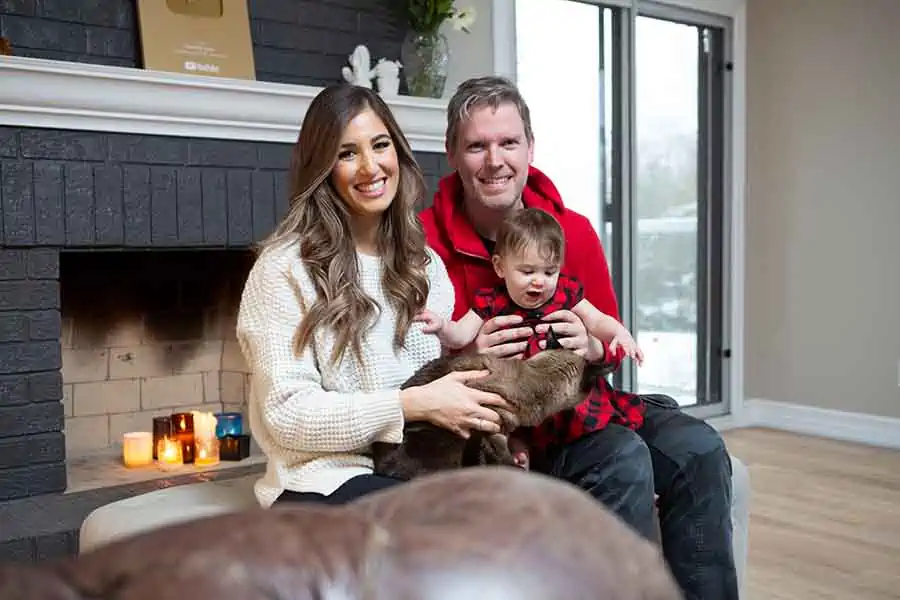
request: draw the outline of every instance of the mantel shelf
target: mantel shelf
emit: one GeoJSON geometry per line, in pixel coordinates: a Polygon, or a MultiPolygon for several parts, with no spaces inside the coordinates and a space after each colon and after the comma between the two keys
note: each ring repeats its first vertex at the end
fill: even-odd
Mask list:
{"type": "MultiPolygon", "coordinates": [[[[301,121],[311,101],[322,88],[318,87],[178,74],[138,69],[19,57],[0,57],[0,125],[147,134],[155,135],[295,143],[301,121]]],[[[408,96],[397,96],[386,100],[415,151],[443,152],[446,101],[408,96]]]]}

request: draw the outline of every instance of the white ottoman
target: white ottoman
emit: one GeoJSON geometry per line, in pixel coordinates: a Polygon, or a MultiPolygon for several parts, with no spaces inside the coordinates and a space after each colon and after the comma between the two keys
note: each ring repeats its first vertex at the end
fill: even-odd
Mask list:
{"type": "Polygon", "coordinates": [[[96,509],[89,514],[81,525],[79,540],[79,553],[84,553],[115,540],[164,526],[214,515],[238,511],[259,506],[252,487],[261,474],[255,473],[251,475],[231,479],[181,485],[146,493],[114,502],[96,509]]]}

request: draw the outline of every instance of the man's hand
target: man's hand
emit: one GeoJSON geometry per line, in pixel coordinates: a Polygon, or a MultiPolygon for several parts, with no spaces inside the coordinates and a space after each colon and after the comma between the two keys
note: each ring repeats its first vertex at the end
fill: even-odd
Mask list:
{"type": "MultiPolygon", "coordinates": [[[[562,309],[545,316],[543,320],[549,323],[541,324],[535,328],[540,333],[545,334],[551,325],[559,342],[563,347],[574,351],[590,362],[599,362],[605,358],[602,344],[588,333],[583,322],[573,311],[562,309]]],[[[541,349],[546,349],[546,340],[541,340],[540,345],[541,349]]]]}
{"type": "Polygon", "coordinates": [[[491,354],[500,358],[520,358],[527,347],[528,338],[534,333],[530,326],[503,329],[522,322],[522,317],[515,315],[506,315],[493,318],[484,323],[474,342],[474,348],[478,353],[491,354]]]}
{"type": "MultiPolygon", "coordinates": [[[[551,325],[555,335],[562,346],[583,355],[587,352],[590,338],[583,322],[574,312],[567,310],[558,310],[544,317],[545,324],[541,324],[536,327],[537,332],[545,335],[551,325]]],[[[540,344],[542,349],[546,347],[546,341],[542,340],[540,344]]]]}

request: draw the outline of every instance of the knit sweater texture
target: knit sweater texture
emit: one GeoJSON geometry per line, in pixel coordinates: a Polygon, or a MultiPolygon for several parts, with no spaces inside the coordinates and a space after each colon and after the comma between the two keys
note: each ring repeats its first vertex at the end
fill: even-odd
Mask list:
{"type": "MultiPolygon", "coordinates": [[[[266,474],[254,484],[259,505],[269,508],[284,490],[329,494],[353,477],[373,472],[373,464],[368,452],[373,441],[402,442],[404,422],[398,386],[424,364],[440,355],[442,349],[436,336],[422,332],[422,323],[413,323],[399,352],[392,348],[396,318],[381,285],[382,261],[378,257],[357,253],[361,288],[382,307],[362,343],[362,362],[349,349],[335,366],[329,361],[336,337],[322,326],[315,331],[312,342],[299,357],[293,347],[295,334],[306,309],[316,298],[312,281],[300,258],[296,239],[268,248],[260,255],[250,272],[242,294],[236,332],[240,348],[251,371],[248,413],[251,433],[267,458],[266,474]]],[[[441,258],[428,248],[431,259],[427,272],[430,284],[427,306],[447,318],[453,313],[454,290],[441,258]]]]}

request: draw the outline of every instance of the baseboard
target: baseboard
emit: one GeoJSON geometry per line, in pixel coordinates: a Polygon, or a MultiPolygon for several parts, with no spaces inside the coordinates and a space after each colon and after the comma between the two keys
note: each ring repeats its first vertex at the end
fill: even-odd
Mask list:
{"type": "Polygon", "coordinates": [[[900,419],[895,418],[780,402],[756,398],[744,400],[739,425],[743,427],[755,426],[764,427],[894,449],[900,449],[900,419]]]}

